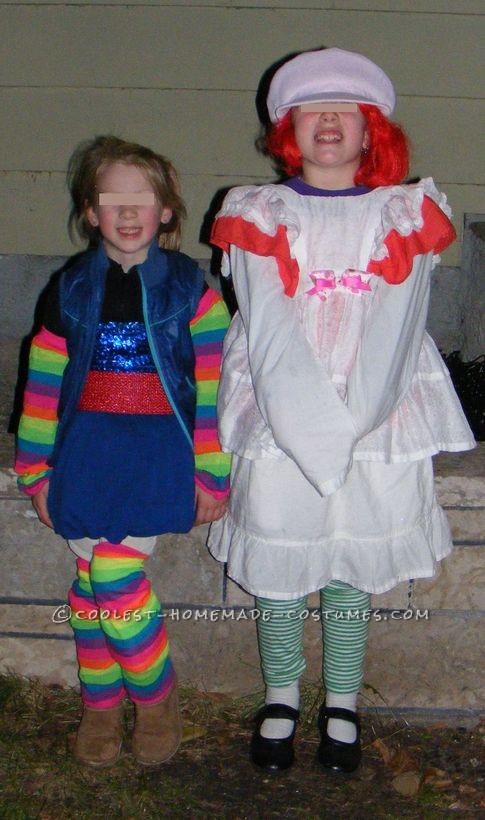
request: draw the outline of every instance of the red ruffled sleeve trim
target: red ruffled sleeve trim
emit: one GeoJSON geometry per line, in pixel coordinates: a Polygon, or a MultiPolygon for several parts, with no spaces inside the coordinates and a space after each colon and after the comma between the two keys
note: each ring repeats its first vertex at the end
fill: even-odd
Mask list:
{"type": "Polygon", "coordinates": [[[414,257],[433,251],[438,254],[448,247],[456,238],[456,232],[451,222],[435,202],[429,196],[424,196],[422,209],[423,227],[418,231],[413,231],[407,236],[400,235],[394,228],[387,236],[384,241],[389,254],[384,260],[371,260],[367,268],[368,272],[381,276],[390,284],[400,284],[408,277],[412,270],[414,257]]]}
{"type": "Polygon", "coordinates": [[[255,225],[239,216],[220,216],[214,224],[211,236],[211,242],[227,253],[231,244],[235,246],[261,256],[274,256],[277,262],[279,275],[284,286],[284,291],[287,296],[293,297],[298,286],[299,276],[299,268],[296,260],[291,257],[286,228],[282,225],[278,225],[276,233],[272,236],[264,233],[255,225]]]}

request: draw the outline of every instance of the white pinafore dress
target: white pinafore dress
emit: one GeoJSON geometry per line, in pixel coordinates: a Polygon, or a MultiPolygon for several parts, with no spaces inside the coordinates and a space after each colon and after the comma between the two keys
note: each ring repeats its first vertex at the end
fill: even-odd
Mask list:
{"type": "Polygon", "coordinates": [[[208,546],[214,557],[227,563],[228,575],[252,595],[289,601],[325,587],[333,578],[374,594],[386,591],[405,579],[433,576],[437,563],[452,550],[449,524],[435,496],[431,456],[441,450],[460,451],[476,446],[443,361],[425,329],[431,274],[439,253],[453,238],[446,200],[429,179],[415,185],[380,188],[364,192],[355,189],[328,196],[303,184],[251,186],[231,190],[215,225],[214,239],[225,251],[226,274],[231,272],[239,306],[226,339],[218,408],[222,448],[233,453],[232,487],[228,513],[211,527],[208,546]]]}

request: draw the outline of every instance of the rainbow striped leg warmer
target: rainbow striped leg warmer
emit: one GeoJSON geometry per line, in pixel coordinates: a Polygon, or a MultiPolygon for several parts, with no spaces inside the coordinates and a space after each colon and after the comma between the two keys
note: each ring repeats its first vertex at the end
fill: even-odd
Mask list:
{"type": "Polygon", "coordinates": [[[175,682],[175,674],[170,657],[166,626],[160,604],[143,569],[147,556],[131,547],[103,542],[95,547],[90,566],[90,577],[95,599],[100,611],[100,623],[110,649],[111,655],[121,668],[126,691],[133,702],[145,705],[153,704],[165,699],[175,682]]]}
{"type": "Polygon", "coordinates": [[[71,607],[71,623],[75,638],[82,698],[83,702],[91,708],[107,709],[115,707],[126,695],[121,668],[111,654],[107,640],[100,624],[99,610],[95,600],[90,581],[90,566],[88,561],[78,557],[77,562],[77,578],[74,582],[69,594],[69,603],[71,607]]]}

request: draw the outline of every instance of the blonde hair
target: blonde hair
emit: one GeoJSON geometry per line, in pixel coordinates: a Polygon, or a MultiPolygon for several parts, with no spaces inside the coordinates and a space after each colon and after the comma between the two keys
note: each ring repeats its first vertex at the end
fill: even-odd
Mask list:
{"type": "Polygon", "coordinates": [[[67,182],[72,202],[68,224],[69,235],[73,240],[76,234],[82,239],[86,239],[91,244],[98,243],[100,234],[98,228],[92,226],[87,219],[86,207],[95,207],[98,203],[96,179],[101,168],[113,163],[121,163],[135,166],[143,172],[152,186],[160,203],[172,210],[172,217],[168,223],[160,225],[158,234],[160,247],[176,250],[180,247],[181,237],[181,223],[186,214],[186,209],[180,193],[180,185],[177,173],[169,160],[148,148],[138,144],[125,141],[112,135],[98,137],[82,143],[76,148],[69,161],[67,173],[67,182]]]}

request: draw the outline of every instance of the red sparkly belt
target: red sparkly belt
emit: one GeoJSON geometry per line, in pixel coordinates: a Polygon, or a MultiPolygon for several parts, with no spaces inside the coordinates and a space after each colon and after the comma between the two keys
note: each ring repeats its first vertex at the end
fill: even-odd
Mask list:
{"type": "Polygon", "coordinates": [[[173,414],[172,408],[156,373],[125,373],[98,371],[90,371],[86,380],[77,409],[88,411],[127,414],[173,414]]]}

